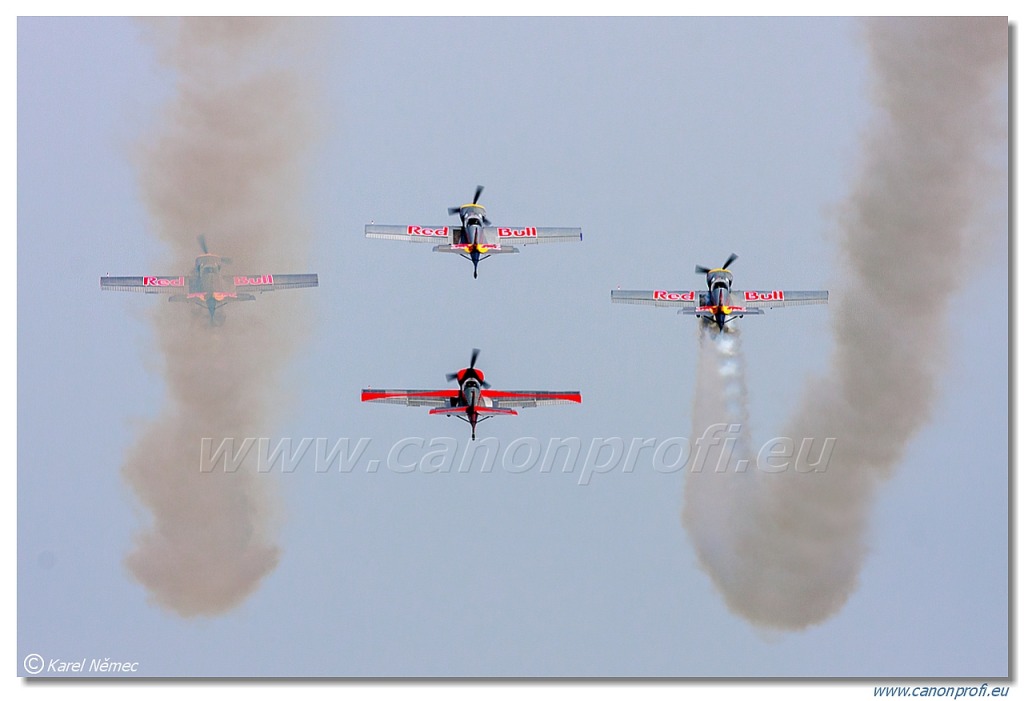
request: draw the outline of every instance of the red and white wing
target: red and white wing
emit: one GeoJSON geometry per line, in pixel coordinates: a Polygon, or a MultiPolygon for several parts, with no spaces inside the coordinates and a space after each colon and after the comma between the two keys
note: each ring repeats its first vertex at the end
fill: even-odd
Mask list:
{"type": "Polygon", "coordinates": [[[757,309],[791,306],[822,304],[827,304],[829,293],[825,290],[799,291],[771,290],[732,290],[730,299],[733,306],[757,309]]]}
{"type": "Polygon", "coordinates": [[[140,292],[152,294],[177,294],[186,293],[190,290],[191,276],[105,276],[100,278],[100,286],[102,291],[123,291],[140,292]]]}
{"type": "Polygon", "coordinates": [[[362,390],[361,401],[366,402],[376,402],[418,407],[451,407],[451,400],[458,397],[459,393],[457,389],[427,390],[401,389],[375,389],[371,388],[362,390]]]}
{"type": "Polygon", "coordinates": [[[503,245],[511,244],[515,245],[551,242],[561,242],[582,241],[582,229],[577,227],[486,227],[482,230],[487,241],[494,241],[503,245]]]}
{"type": "Polygon", "coordinates": [[[461,227],[438,226],[400,225],[379,225],[371,224],[365,226],[365,236],[369,238],[439,244],[450,244],[454,242],[457,232],[461,231],[461,227]]]}
{"type": "Polygon", "coordinates": [[[318,276],[315,272],[307,274],[271,274],[249,275],[233,275],[233,281],[236,291],[252,293],[261,292],[270,292],[275,290],[314,287],[318,287],[318,276]]]}
{"type": "Polygon", "coordinates": [[[580,393],[576,391],[527,391],[523,390],[507,391],[488,389],[481,390],[481,398],[490,401],[491,406],[500,408],[513,407],[526,408],[547,405],[581,403],[582,399],[580,393]]]}
{"type": "Polygon", "coordinates": [[[611,302],[616,303],[650,305],[654,306],[683,308],[682,311],[693,312],[699,306],[706,303],[706,293],[689,290],[617,290],[611,290],[611,302]]]}

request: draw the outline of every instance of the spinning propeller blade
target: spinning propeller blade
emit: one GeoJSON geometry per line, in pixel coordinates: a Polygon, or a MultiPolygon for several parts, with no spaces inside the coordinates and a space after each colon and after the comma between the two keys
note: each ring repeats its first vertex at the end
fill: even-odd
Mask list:
{"type": "MultiPolygon", "coordinates": [[[[480,381],[481,386],[488,389],[491,385],[487,382],[482,380],[479,373],[474,369],[480,352],[480,348],[472,348],[470,363],[466,370],[471,371],[480,381]]],[[[449,382],[458,379],[460,372],[446,374],[446,378],[449,382]]]]}
{"type": "MultiPolygon", "coordinates": [[[[721,267],[721,269],[728,269],[731,264],[738,258],[738,254],[732,253],[721,267]]],[[[700,265],[696,265],[695,272],[699,274],[705,274],[710,273],[711,269],[700,265]]]]}
{"type": "MultiPolygon", "coordinates": [[[[484,189],[484,186],[478,185],[475,191],[472,204],[478,204],[478,201],[484,189]]],[[[448,207],[449,215],[459,214],[462,210],[462,206],[448,207]]],[[[484,215],[483,222],[486,226],[490,226],[490,222],[484,215]]]]}

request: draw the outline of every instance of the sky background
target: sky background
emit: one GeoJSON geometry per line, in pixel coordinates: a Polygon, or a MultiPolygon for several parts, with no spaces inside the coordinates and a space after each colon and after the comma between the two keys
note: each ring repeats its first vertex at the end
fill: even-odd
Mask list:
{"type": "MultiPolygon", "coordinates": [[[[389,448],[405,437],[453,437],[464,450],[469,428],[417,409],[359,404],[361,387],[437,388],[480,347],[480,366],[497,389],[579,389],[583,405],[534,409],[480,424],[478,438],[495,437],[503,448],[518,437],[657,439],[688,436],[695,378],[696,322],[667,310],[609,304],[610,288],[699,289],[694,264],[717,266],[734,250],[737,288],[838,289],[837,215],[860,161],[859,139],[872,121],[867,60],[856,19],[327,19],[316,61],[322,119],[304,196],[313,237],[285,268],[267,259],[267,272],[318,272],[321,288],[273,294],[246,308],[227,307],[225,326],[244,322],[266,305],[308,307],[308,334],[286,367],[277,416],[258,436],[371,439],[365,456],[350,473],[316,471],[308,459],[291,472],[262,474],[275,498],[280,563],[242,604],[221,616],[184,618],[154,604],[123,563],[148,515],[120,475],[123,458],[167,398],[149,315],[188,313],[151,296],[100,294],[97,276],[186,273],[157,268],[166,256],[140,197],[134,154],[173,95],[173,78],[132,20],[36,18],[18,21],[18,675],[24,656],[137,660],[147,676],[999,677],[1008,674],[1007,236],[1000,225],[975,242],[949,322],[947,366],[933,415],[877,496],[866,537],[868,552],[856,591],[838,615],[800,632],[763,631],[730,612],[702,569],[680,521],[685,471],[662,474],[641,457],[633,471],[599,474],[581,486],[582,455],[573,474],[507,471],[403,475],[384,466],[389,448]],[[480,183],[489,217],[496,225],[581,226],[583,243],[526,247],[521,254],[485,261],[475,281],[468,263],[417,245],[364,239],[365,223],[449,225],[446,207],[466,202],[480,183]]],[[[741,321],[754,443],[776,436],[809,381],[826,370],[831,346],[829,307],[782,309],[741,321]]]]}

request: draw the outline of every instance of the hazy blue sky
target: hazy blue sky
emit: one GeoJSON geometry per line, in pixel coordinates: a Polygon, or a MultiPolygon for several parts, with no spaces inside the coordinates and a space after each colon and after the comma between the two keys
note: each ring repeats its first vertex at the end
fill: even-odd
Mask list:
{"type": "MultiPolygon", "coordinates": [[[[153,604],[123,562],[148,514],[120,476],[121,461],[166,397],[150,315],[188,313],[149,296],[100,294],[97,276],[154,274],[164,254],[141,199],[132,154],[173,94],[173,79],[130,19],[44,19],[18,21],[18,675],[25,656],[135,660],[145,676],[384,676],[997,677],[1008,673],[1007,237],[998,227],[977,241],[949,322],[947,368],[934,414],[877,496],[858,589],[838,615],[802,632],[763,632],[730,612],[701,568],[680,521],[685,472],[656,472],[649,457],[581,484],[582,455],[574,472],[399,473],[384,466],[390,447],[407,437],[469,439],[466,425],[415,409],[359,404],[360,387],[437,387],[480,346],[480,365],[497,389],[580,389],[583,405],[530,410],[481,424],[479,434],[506,446],[518,437],[634,440],[687,437],[695,378],[696,323],[669,310],[610,305],[609,288],[698,288],[694,264],[718,265],[734,250],[737,288],[835,289],[840,283],[835,214],[859,165],[859,138],[871,124],[867,61],[855,19],[357,19],[324,21],[330,39],[319,82],[323,114],[307,202],[314,236],[296,272],[319,272],[321,288],[284,293],[243,312],[228,307],[225,324],[242,323],[265,304],[310,305],[311,332],[286,369],[286,405],[262,436],[371,439],[365,456],[351,472],[316,472],[310,459],[289,474],[264,474],[278,498],[279,565],[241,605],[220,617],[184,619],[153,604]],[[421,246],[364,239],[364,223],[450,224],[445,208],[467,201],[480,183],[490,218],[498,225],[582,226],[583,244],[555,244],[484,262],[475,281],[468,263],[421,246]]],[[[829,307],[778,310],[743,320],[752,431],[759,442],[774,436],[812,377],[825,371],[831,347],[829,307]]]]}

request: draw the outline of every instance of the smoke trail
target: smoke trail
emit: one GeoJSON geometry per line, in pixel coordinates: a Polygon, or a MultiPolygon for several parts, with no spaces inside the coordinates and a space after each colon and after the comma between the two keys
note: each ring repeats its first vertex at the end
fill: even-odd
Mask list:
{"type": "MultiPolygon", "coordinates": [[[[866,141],[862,171],[845,204],[841,224],[842,249],[850,274],[832,308],[835,319],[835,349],[830,373],[810,386],[783,436],[817,438],[819,450],[825,437],[837,438],[826,472],[816,471],[809,457],[795,457],[784,472],[727,476],[755,486],[739,496],[715,494],[705,474],[690,475],[683,516],[704,565],[731,608],[758,625],[797,630],[837,613],[855,587],[864,552],[863,538],[875,485],[897,465],[914,433],[929,419],[942,365],[948,305],[965,264],[970,237],[978,233],[992,182],[986,163],[987,150],[1005,136],[1001,117],[1007,111],[994,92],[1007,81],[1008,29],[1005,18],[872,19],[866,23],[866,37],[872,60],[876,101],[881,113],[866,141]],[[700,517],[716,508],[729,515],[709,524],[700,517]],[[713,539],[705,532],[711,527],[726,529],[713,539]]],[[[694,412],[717,411],[698,396],[694,412]]],[[[726,387],[711,383],[698,391],[721,392],[726,387]]],[[[1005,193],[1005,172],[997,186],[1005,193]]]]}
{"type": "MultiPolygon", "coordinates": [[[[311,87],[302,76],[300,50],[311,41],[309,24],[291,20],[232,18],[162,20],[147,25],[165,63],[177,73],[176,93],[159,131],[142,147],[139,162],[141,190],[158,233],[173,252],[166,273],[189,271],[199,250],[196,235],[204,233],[212,249],[231,258],[230,271],[241,273],[286,272],[304,253],[310,232],[300,202],[302,167],[313,137],[311,87]]],[[[163,305],[152,314],[169,394],[163,410],[128,453],[122,472],[153,517],[126,560],[128,568],[158,603],[184,616],[217,614],[241,602],[277,564],[279,553],[272,540],[272,499],[248,462],[236,471],[199,472],[200,439],[263,435],[273,408],[286,399],[278,389],[277,377],[304,327],[301,318],[302,300],[292,298],[227,305],[224,324],[212,327],[203,308],[163,305]]]]}
{"type": "Polygon", "coordinates": [[[751,448],[747,408],[747,397],[739,329],[727,334],[713,331],[702,322],[698,326],[698,354],[695,409],[693,413],[692,436],[694,440],[688,467],[687,489],[684,495],[684,523],[689,530],[708,568],[728,578],[732,565],[731,546],[736,517],[724,505],[745,503],[753,496],[751,490],[755,485],[755,475],[749,463],[751,448]]]}

